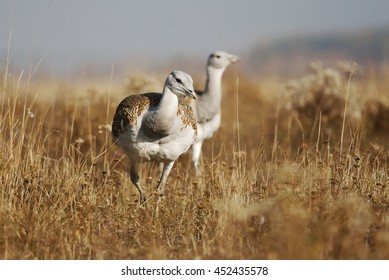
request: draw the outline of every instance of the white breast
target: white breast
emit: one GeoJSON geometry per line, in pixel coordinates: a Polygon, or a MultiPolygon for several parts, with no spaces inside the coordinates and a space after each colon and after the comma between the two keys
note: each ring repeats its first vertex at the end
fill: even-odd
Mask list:
{"type": "Polygon", "coordinates": [[[217,114],[210,120],[204,123],[198,123],[198,133],[197,142],[203,141],[203,140],[212,138],[220,126],[221,122],[221,113],[217,114]]]}
{"type": "Polygon", "coordinates": [[[166,160],[176,160],[180,155],[188,150],[194,142],[196,138],[195,132],[190,125],[185,127],[180,119],[177,120],[172,132],[167,136],[157,139],[151,139],[142,133],[140,129],[141,121],[141,117],[135,126],[128,126],[118,139],[118,144],[126,151],[130,158],[139,162],[143,162],[153,160],[163,161],[166,160]]]}

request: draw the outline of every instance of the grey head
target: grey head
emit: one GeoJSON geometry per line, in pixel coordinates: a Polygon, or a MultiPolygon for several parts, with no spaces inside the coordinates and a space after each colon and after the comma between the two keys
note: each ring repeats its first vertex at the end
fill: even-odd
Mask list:
{"type": "Polygon", "coordinates": [[[222,51],[217,51],[209,55],[208,60],[208,62],[207,67],[222,68],[226,69],[225,68],[232,63],[234,63],[240,61],[240,59],[239,57],[229,53],[222,51]]]}
{"type": "Polygon", "coordinates": [[[179,97],[184,96],[188,96],[194,99],[196,99],[196,95],[193,86],[193,81],[190,75],[182,71],[177,70],[173,70],[169,75],[166,80],[165,85],[170,91],[179,97]]]}

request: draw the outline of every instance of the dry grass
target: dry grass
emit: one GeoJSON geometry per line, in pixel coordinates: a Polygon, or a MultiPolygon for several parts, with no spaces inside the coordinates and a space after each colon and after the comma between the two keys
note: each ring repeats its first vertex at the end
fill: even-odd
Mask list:
{"type": "MultiPolygon", "coordinates": [[[[324,110],[314,104],[313,113],[322,117],[310,119],[299,106],[290,111],[283,107],[283,83],[267,79],[260,81],[244,75],[237,79],[226,72],[224,90],[222,127],[215,138],[205,144],[203,160],[204,177],[197,179],[191,176],[189,155],[184,155],[178,160],[168,180],[166,198],[158,209],[152,201],[143,209],[137,205],[137,192],[129,181],[127,160],[116,146],[112,146],[109,126],[115,107],[127,93],[111,90],[109,85],[89,90],[61,87],[54,91],[44,93],[31,85],[28,78],[5,75],[1,84],[0,129],[0,258],[5,259],[389,259],[389,214],[388,134],[382,132],[382,127],[387,127],[388,105],[388,81],[367,74],[353,83],[353,92],[350,91],[350,105],[353,101],[354,91],[364,92],[368,98],[356,123],[345,119],[343,153],[339,155],[340,139],[339,123],[325,121],[324,110]]],[[[158,169],[152,162],[142,166],[141,179],[149,194],[158,181],[158,169]]],[[[131,77],[123,88],[141,90],[162,81],[158,78],[147,80],[138,75],[131,77]]],[[[344,99],[340,98],[334,113],[343,115],[344,99]]],[[[346,86],[339,91],[340,96],[346,96],[346,86]]],[[[305,89],[305,96],[312,95],[311,89],[305,89]]]]}

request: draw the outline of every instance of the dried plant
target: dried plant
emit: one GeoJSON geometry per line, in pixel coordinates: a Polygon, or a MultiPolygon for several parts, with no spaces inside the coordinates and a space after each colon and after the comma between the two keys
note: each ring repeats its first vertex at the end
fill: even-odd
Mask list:
{"type": "MultiPolygon", "coordinates": [[[[238,89],[234,79],[226,79],[225,94],[233,98],[223,98],[224,113],[222,128],[213,140],[205,143],[203,162],[204,177],[192,178],[190,158],[185,156],[178,160],[169,180],[168,197],[160,206],[158,214],[153,201],[141,209],[136,201],[138,195],[131,186],[125,156],[110,142],[108,120],[112,117],[116,101],[123,97],[122,93],[107,94],[101,87],[86,93],[73,89],[65,89],[45,94],[57,96],[51,101],[47,101],[18,74],[0,84],[0,204],[0,258],[5,259],[389,259],[389,208],[388,139],[388,135],[383,136],[384,143],[362,150],[365,143],[369,146],[370,134],[360,138],[360,150],[346,149],[340,158],[334,142],[305,143],[295,146],[285,147],[279,142],[288,135],[281,122],[285,116],[275,110],[278,99],[268,97],[278,91],[279,84],[265,81],[254,82],[247,77],[240,77],[238,89]]],[[[347,78],[333,70],[320,69],[302,81],[298,81],[299,92],[290,106],[299,114],[307,114],[303,108],[322,111],[328,130],[338,124],[330,120],[341,119],[344,106],[344,84],[347,78]],[[329,107],[341,111],[334,116],[329,107]],[[329,95],[334,101],[325,100],[329,95]]],[[[158,179],[158,167],[149,162],[141,169],[144,188],[152,188],[158,179]]],[[[297,126],[289,126],[292,133],[297,136],[302,130],[297,126]]],[[[147,85],[130,82],[132,90],[147,85]]],[[[345,141],[352,144],[352,135],[345,132],[345,141]]],[[[350,101],[359,88],[350,88],[350,101]]],[[[380,111],[372,108],[370,114],[378,116],[380,111]]],[[[375,80],[375,86],[386,82],[375,80]]],[[[369,84],[374,81],[367,79],[362,81],[369,84]]]]}
{"type": "Polygon", "coordinates": [[[332,68],[324,68],[321,62],[315,62],[310,65],[311,73],[298,79],[287,82],[286,87],[286,101],[283,105],[287,110],[294,114],[305,133],[310,133],[311,138],[320,125],[324,134],[328,137],[331,134],[340,134],[344,120],[343,116],[346,108],[347,121],[348,125],[356,128],[362,119],[364,106],[364,102],[358,89],[354,84],[352,79],[358,74],[362,73],[362,68],[358,65],[347,62],[339,62],[338,69],[332,68]],[[347,108],[344,107],[347,99],[347,108]],[[349,87],[349,81],[351,82],[349,87]]]}

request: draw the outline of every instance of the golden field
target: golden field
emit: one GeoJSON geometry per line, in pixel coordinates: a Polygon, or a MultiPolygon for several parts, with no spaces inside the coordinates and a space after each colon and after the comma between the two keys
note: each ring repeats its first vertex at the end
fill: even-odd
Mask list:
{"type": "MultiPolygon", "coordinates": [[[[0,86],[0,259],[389,259],[389,84],[384,72],[362,71],[358,66],[345,63],[330,69],[316,62],[303,76],[292,81],[249,75],[231,68],[223,77],[222,125],[216,136],[204,144],[202,163],[203,175],[197,178],[193,175],[188,152],[176,162],[168,179],[166,197],[159,206],[151,199],[144,208],[138,206],[138,193],[129,180],[127,157],[111,142],[110,125],[116,106],[128,94],[161,89],[167,73],[160,73],[150,76],[134,72],[124,82],[111,81],[57,82],[35,80],[32,74],[3,72],[0,86]]],[[[158,166],[154,162],[141,165],[140,178],[148,194],[152,194],[158,180],[158,166]]],[[[195,84],[201,88],[204,81],[203,73],[194,73],[195,84]]]]}

